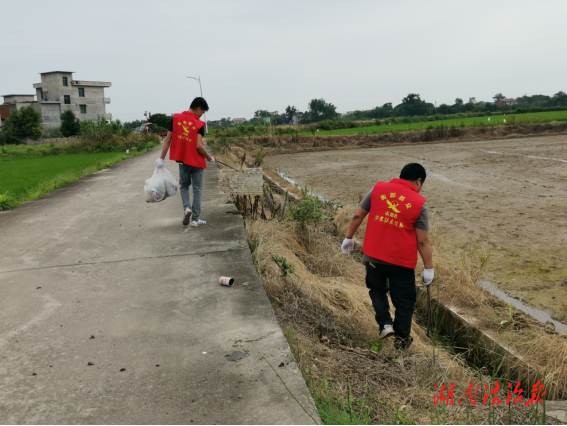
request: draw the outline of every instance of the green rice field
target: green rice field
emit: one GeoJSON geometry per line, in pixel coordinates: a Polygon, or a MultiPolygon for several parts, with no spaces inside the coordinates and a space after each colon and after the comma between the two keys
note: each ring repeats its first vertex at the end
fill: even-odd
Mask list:
{"type": "MultiPolygon", "coordinates": [[[[341,135],[364,134],[373,134],[419,130],[425,130],[429,126],[438,127],[436,126],[476,127],[482,124],[488,126],[504,125],[504,118],[507,124],[525,124],[548,123],[554,121],[567,121],[567,111],[546,111],[548,112],[498,115],[493,116],[458,118],[454,119],[426,122],[406,123],[378,125],[366,127],[361,127],[346,129],[330,130],[321,130],[314,134],[323,135],[341,135]]],[[[298,133],[301,135],[311,135],[311,131],[305,131],[298,133]]]]}
{"type": "Polygon", "coordinates": [[[0,211],[12,208],[25,201],[37,198],[79,178],[103,169],[115,163],[143,153],[139,151],[130,154],[120,153],[106,153],[72,154],[46,156],[14,157],[0,158],[0,211]]]}

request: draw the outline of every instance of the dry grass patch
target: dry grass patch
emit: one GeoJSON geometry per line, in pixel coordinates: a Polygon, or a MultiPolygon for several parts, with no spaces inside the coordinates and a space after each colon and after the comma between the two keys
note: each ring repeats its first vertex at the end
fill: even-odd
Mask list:
{"type": "Polygon", "coordinates": [[[304,375],[319,405],[321,415],[325,418],[325,407],[332,407],[339,412],[334,414],[326,421],[335,422],[341,411],[353,417],[352,422],[395,423],[474,423],[487,421],[498,422],[530,423],[530,407],[514,407],[510,412],[504,407],[471,406],[467,404],[451,406],[433,405],[434,385],[455,383],[455,396],[459,398],[470,383],[491,383],[491,379],[468,367],[462,356],[432,345],[421,328],[414,322],[412,333],[415,342],[405,354],[395,351],[391,340],[378,341],[378,328],[364,281],[365,271],[359,260],[360,251],[353,256],[342,255],[337,237],[344,225],[345,213],[340,213],[334,221],[320,224],[304,224],[288,221],[247,221],[248,239],[255,263],[267,292],[275,307],[276,314],[286,333],[304,375]]]}
{"type": "MultiPolygon", "coordinates": [[[[433,217],[433,229],[430,233],[433,249],[434,262],[440,288],[440,302],[461,314],[474,320],[474,325],[489,335],[503,347],[511,351],[536,370],[548,381],[556,383],[553,398],[567,398],[567,336],[556,333],[552,324],[543,324],[517,309],[511,308],[498,298],[477,285],[490,265],[490,249],[481,243],[472,250],[448,253],[444,248],[448,246],[436,231],[435,221],[433,217]]],[[[338,235],[344,235],[354,208],[350,207],[340,211],[335,221],[338,235]]],[[[361,253],[366,224],[366,220],[356,234],[358,254],[361,253]]],[[[416,269],[418,279],[422,270],[416,269]]],[[[433,291],[433,298],[437,297],[433,291]]]]}

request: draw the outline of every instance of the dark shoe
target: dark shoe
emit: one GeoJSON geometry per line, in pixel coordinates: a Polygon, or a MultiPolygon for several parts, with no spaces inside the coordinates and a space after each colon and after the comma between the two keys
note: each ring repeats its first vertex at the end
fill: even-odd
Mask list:
{"type": "Polygon", "coordinates": [[[396,336],[394,343],[394,347],[398,350],[402,351],[406,351],[410,346],[413,342],[413,338],[411,336],[406,339],[402,339],[396,336]]]}

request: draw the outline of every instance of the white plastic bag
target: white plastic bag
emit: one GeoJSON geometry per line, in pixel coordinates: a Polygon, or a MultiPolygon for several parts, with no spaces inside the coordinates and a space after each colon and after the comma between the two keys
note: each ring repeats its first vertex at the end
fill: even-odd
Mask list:
{"type": "Polygon", "coordinates": [[[179,187],[179,184],[170,172],[165,167],[161,168],[156,168],[151,178],[146,180],[146,184],[144,187],[146,202],[151,203],[160,202],[169,197],[175,196],[179,187]]]}
{"type": "Polygon", "coordinates": [[[166,190],[167,197],[171,197],[175,196],[178,190],[179,186],[179,184],[172,174],[164,167],[163,169],[164,173],[164,178],[166,190]]]}
{"type": "Polygon", "coordinates": [[[144,190],[146,202],[150,203],[159,202],[163,201],[167,196],[163,169],[156,168],[151,178],[146,180],[146,185],[144,186],[144,190]]]}

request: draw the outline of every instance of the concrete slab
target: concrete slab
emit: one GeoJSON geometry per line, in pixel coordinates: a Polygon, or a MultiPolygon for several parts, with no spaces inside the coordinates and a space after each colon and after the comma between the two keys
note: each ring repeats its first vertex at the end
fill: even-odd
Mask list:
{"type": "MultiPolygon", "coordinates": [[[[145,204],[142,191],[144,180],[151,175],[158,149],[65,186],[48,195],[0,215],[0,418],[3,423],[72,424],[174,424],[201,423],[308,424],[314,422],[290,395],[267,361],[273,366],[294,396],[319,420],[303,380],[255,270],[247,244],[243,220],[226,196],[218,194],[215,167],[205,172],[202,219],[209,223],[199,229],[183,227],[180,195],[157,204],[145,204]],[[231,275],[237,283],[231,288],[219,286],[218,277],[231,275]]],[[[177,176],[177,164],[168,161],[165,166],[177,176]]]]}
{"type": "Polygon", "coordinates": [[[567,400],[562,401],[546,401],[546,413],[547,417],[551,417],[563,423],[567,423],[567,400]]]}

